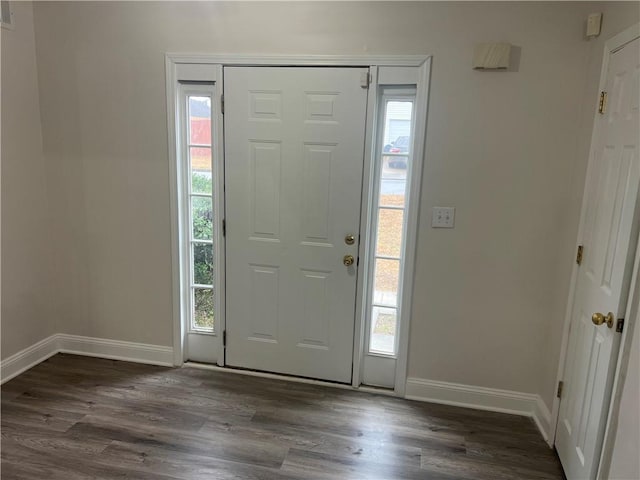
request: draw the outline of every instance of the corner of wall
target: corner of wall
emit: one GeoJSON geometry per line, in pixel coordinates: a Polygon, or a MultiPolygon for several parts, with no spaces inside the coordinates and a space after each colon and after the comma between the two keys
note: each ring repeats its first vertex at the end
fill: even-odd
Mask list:
{"type": "Polygon", "coordinates": [[[11,2],[14,21],[11,29],[2,29],[2,123],[2,271],[2,356],[5,358],[45,339],[55,331],[55,319],[51,313],[51,290],[53,283],[52,252],[50,248],[50,224],[47,212],[47,186],[42,148],[42,134],[37,76],[33,6],[32,2],[11,2]]]}

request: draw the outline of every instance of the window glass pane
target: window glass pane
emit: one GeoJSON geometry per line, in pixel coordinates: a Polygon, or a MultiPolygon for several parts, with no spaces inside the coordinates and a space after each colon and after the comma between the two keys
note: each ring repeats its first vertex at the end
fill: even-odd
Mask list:
{"type": "Polygon", "coordinates": [[[193,244],[193,280],[194,284],[205,285],[213,285],[213,246],[210,244],[193,244]]]}
{"type": "MultiPolygon", "coordinates": [[[[398,295],[400,280],[400,271],[403,239],[404,235],[404,211],[407,201],[408,175],[411,166],[412,152],[413,105],[415,97],[405,91],[398,91],[396,99],[384,101],[381,130],[382,136],[377,152],[379,161],[378,167],[377,225],[375,236],[375,245],[372,300],[370,324],[369,352],[395,356],[395,346],[398,317],[397,309],[399,300],[398,295]]],[[[388,95],[385,90],[382,95],[388,95]]]]}
{"type": "Polygon", "coordinates": [[[385,121],[383,138],[384,142],[384,147],[382,151],[392,153],[406,153],[410,152],[411,140],[411,126],[413,102],[409,101],[387,101],[385,109],[385,121]]]}
{"type": "Polygon", "coordinates": [[[397,297],[399,281],[399,260],[376,259],[375,272],[373,303],[378,304],[392,306],[397,306],[397,297]]]}
{"type": "Polygon", "coordinates": [[[395,341],[397,322],[397,312],[395,308],[374,307],[372,309],[370,343],[370,351],[388,354],[395,354],[395,341]]]}
{"type": "Polygon", "coordinates": [[[190,147],[190,159],[192,182],[192,193],[212,193],[212,167],[211,148],[207,147],[190,147]]]}
{"type": "Polygon", "coordinates": [[[195,288],[193,291],[193,315],[192,328],[196,329],[213,331],[214,323],[214,314],[213,289],[203,289],[195,288]]]}
{"type": "Polygon", "coordinates": [[[193,239],[198,240],[212,240],[213,230],[213,219],[212,202],[210,197],[191,197],[192,213],[192,225],[193,239]]]}
{"type": "Polygon", "coordinates": [[[210,97],[203,97],[191,96],[189,99],[189,143],[199,145],[211,145],[211,101],[210,97]]]}
{"type": "Polygon", "coordinates": [[[395,206],[404,206],[405,202],[405,197],[407,174],[408,157],[402,156],[382,156],[382,166],[380,180],[380,205],[395,206]]]}
{"type": "Polygon", "coordinates": [[[406,180],[406,172],[409,160],[407,155],[383,155],[383,164],[382,177],[384,178],[399,179],[406,180]]]}
{"type": "Polygon", "coordinates": [[[399,257],[401,252],[402,237],[403,231],[403,210],[391,209],[379,209],[376,243],[376,255],[399,257]]]}

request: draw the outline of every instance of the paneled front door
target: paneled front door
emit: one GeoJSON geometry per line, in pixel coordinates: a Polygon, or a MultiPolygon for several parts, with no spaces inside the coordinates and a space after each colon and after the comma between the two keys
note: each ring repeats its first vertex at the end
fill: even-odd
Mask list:
{"type": "Polygon", "coordinates": [[[227,365],[347,383],[351,381],[357,272],[358,235],[360,219],[367,93],[364,68],[246,67],[224,67],[225,101],[225,173],[227,240],[226,258],[227,286],[227,365]]]}

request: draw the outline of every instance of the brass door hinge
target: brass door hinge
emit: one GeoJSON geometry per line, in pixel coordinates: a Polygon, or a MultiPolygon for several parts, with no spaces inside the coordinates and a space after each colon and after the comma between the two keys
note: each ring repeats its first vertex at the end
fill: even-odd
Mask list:
{"type": "Polygon", "coordinates": [[[579,265],[581,265],[583,257],[583,245],[579,245],[577,249],[576,259],[576,263],[579,265]]]}
{"type": "Polygon", "coordinates": [[[221,113],[224,114],[225,108],[225,104],[224,95],[222,95],[220,96],[221,108],[221,113]]]}
{"type": "Polygon", "coordinates": [[[599,99],[598,113],[603,114],[606,112],[607,96],[607,92],[603,91],[601,91],[599,99]]]}
{"type": "Polygon", "coordinates": [[[561,398],[563,389],[564,382],[563,381],[559,381],[557,389],[557,398],[561,398]]]}
{"type": "Polygon", "coordinates": [[[227,341],[227,333],[225,329],[223,332],[223,347],[226,347],[227,341]]]}

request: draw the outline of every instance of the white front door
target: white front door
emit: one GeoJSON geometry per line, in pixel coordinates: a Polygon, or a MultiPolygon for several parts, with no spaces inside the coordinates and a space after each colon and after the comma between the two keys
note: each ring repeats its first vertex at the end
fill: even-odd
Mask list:
{"type": "Polygon", "coordinates": [[[231,366],[343,382],[351,382],[356,288],[356,268],[359,230],[367,91],[362,82],[369,71],[365,68],[247,67],[224,67],[225,99],[225,173],[227,233],[226,252],[227,284],[227,338],[226,363],[231,366]],[[344,265],[347,254],[355,257],[352,266],[344,265]]]}
{"type": "Polygon", "coordinates": [[[624,316],[628,293],[631,265],[637,242],[638,204],[637,200],[640,178],[640,159],[638,155],[639,111],[640,38],[611,54],[607,79],[608,100],[605,114],[598,119],[594,129],[595,138],[586,191],[583,234],[584,251],[582,264],[578,269],[572,313],[569,342],[557,431],[556,446],[568,480],[591,479],[596,475],[611,392],[611,388],[621,334],[616,332],[616,320],[624,316]],[[610,313],[614,319],[611,327],[605,323],[596,325],[610,313]]]}

